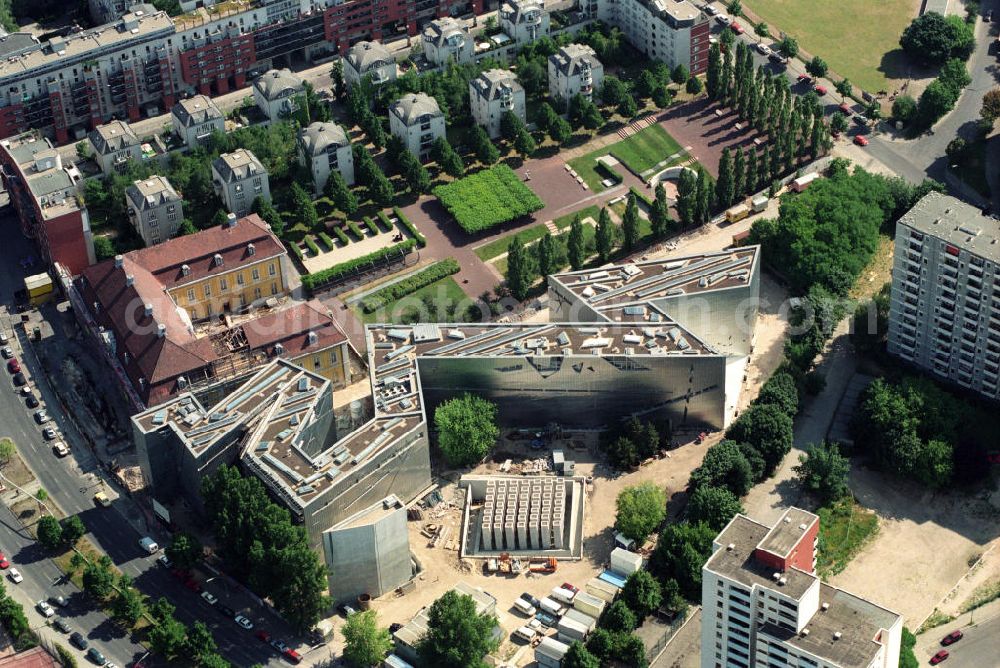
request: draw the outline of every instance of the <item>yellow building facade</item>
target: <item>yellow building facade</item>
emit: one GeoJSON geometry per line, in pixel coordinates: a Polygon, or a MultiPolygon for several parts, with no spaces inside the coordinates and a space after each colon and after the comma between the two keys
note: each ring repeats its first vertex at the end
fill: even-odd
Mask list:
{"type": "Polygon", "coordinates": [[[254,302],[271,297],[280,297],[288,293],[280,257],[272,257],[256,263],[239,266],[230,271],[196,279],[190,282],[179,282],[168,288],[168,293],[175,303],[187,311],[193,321],[230,312],[238,312],[254,302]]]}

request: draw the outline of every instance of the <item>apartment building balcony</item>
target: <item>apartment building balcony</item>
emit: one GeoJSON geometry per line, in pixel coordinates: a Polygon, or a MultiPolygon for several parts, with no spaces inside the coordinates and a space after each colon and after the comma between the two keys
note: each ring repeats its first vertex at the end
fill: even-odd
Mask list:
{"type": "Polygon", "coordinates": [[[909,249],[918,253],[922,253],[922,243],[911,240],[908,245],[909,249]]]}
{"type": "Polygon", "coordinates": [[[542,20],[542,16],[540,12],[534,11],[532,12],[528,12],[524,14],[522,22],[526,25],[531,26],[537,26],[541,24],[542,20]]]}

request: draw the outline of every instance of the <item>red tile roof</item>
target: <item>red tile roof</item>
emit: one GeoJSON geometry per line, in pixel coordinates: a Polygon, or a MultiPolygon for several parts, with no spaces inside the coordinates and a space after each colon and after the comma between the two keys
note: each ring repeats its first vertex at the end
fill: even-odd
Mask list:
{"type": "Polygon", "coordinates": [[[254,213],[237,220],[235,226],[220,225],[186,236],[178,237],[161,244],[142,249],[128,254],[135,263],[147,269],[166,288],[199,280],[209,276],[223,274],[245,264],[249,264],[285,254],[284,248],[265,222],[254,213]],[[222,265],[216,265],[213,260],[215,254],[220,254],[223,259],[222,265]],[[181,267],[186,264],[191,272],[185,276],[181,267]],[[252,243],[255,251],[251,256],[248,245],[252,243]]]}
{"type": "Polygon", "coordinates": [[[316,300],[312,300],[261,316],[242,325],[249,346],[255,350],[264,350],[271,355],[275,344],[280,342],[288,356],[296,357],[314,351],[322,350],[345,341],[346,337],[325,306],[316,300]],[[311,344],[308,340],[309,331],[316,334],[316,342],[311,344]]]}
{"type": "Polygon", "coordinates": [[[53,657],[40,647],[35,648],[4,657],[0,659],[0,668],[56,668],[57,664],[53,657]]]}

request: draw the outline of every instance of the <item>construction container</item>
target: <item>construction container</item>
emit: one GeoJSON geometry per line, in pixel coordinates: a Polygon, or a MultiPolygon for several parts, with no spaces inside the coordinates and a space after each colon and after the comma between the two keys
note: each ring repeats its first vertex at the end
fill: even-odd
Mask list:
{"type": "Polygon", "coordinates": [[[24,282],[29,302],[33,305],[38,305],[46,302],[51,298],[53,291],[53,282],[50,276],[46,273],[39,274],[25,277],[24,282]]]}
{"type": "Polygon", "coordinates": [[[384,668],[414,668],[411,664],[394,654],[390,654],[384,659],[382,664],[384,668]]]}
{"type": "Polygon", "coordinates": [[[588,632],[592,631],[597,625],[597,619],[594,617],[576,609],[569,609],[564,613],[564,618],[573,620],[578,623],[583,625],[587,628],[588,632]]]}
{"type": "Polygon", "coordinates": [[[557,627],[557,639],[568,644],[574,641],[584,642],[589,632],[587,626],[573,619],[564,617],[559,620],[557,627]]]}
{"type": "Polygon", "coordinates": [[[585,591],[580,591],[575,597],[573,603],[573,608],[596,618],[602,614],[607,602],[601,598],[585,591]]]}
{"type": "Polygon", "coordinates": [[[539,606],[542,610],[558,617],[562,615],[566,608],[550,598],[546,597],[539,600],[539,606]]]}
{"type": "Polygon", "coordinates": [[[609,603],[613,602],[621,589],[597,577],[589,580],[585,586],[585,591],[595,597],[609,603]]]}
{"type": "Polygon", "coordinates": [[[726,220],[730,223],[737,222],[745,218],[749,215],[750,211],[749,207],[745,204],[741,204],[736,206],[735,206],[726,211],[726,220]]]}
{"type": "Polygon", "coordinates": [[[751,202],[752,211],[756,213],[766,210],[769,200],[768,196],[762,195],[758,196],[753,198],[751,202]]]}
{"type": "Polygon", "coordinates": [[[568,644],[559,641],[551,637],[544,637],[535,649],[535,660],[539,668],[560,668],[562,660],[569,648],[568,644]]]}
{"type": "Polygon", "coordinates": [[[792,181],[791,186],[791,190],[798,193],[803,191],[814,181],[820,177],[819,172],[813,172],[797,178],[792,181]]]}
{"type": "Polygon", "coordinates": [[[558,602],[568,605],[572,605],[575,595],[573,591],[560,587],[554,587],[549,596],[549,597],[558,602]]]}
{"type": "Polygon", "coordinates": [[[627,577],[633,573],[641,569],[643,565],[643,557],[639,554],[618,548],[616,548],[612,551],[610,560],[611,570],[627,577]]]}

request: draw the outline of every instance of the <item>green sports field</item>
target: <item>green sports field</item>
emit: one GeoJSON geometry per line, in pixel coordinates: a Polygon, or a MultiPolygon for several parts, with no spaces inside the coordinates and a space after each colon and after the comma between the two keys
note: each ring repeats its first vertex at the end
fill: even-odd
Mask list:
{"type": "Polygon", "coordinates": [[[839,0],[835,2],[818,2],[814,0],[746,0],[743,5],[770,24],[774,32],[783,31],[797,40],[801,48],[824,59],[834,71],[867,91],[892,90],[893,86],[888,80],[906,78],[906,64],[898,42],[904,28],[916,17],[920,4],[919,0],[839,0]]]}

